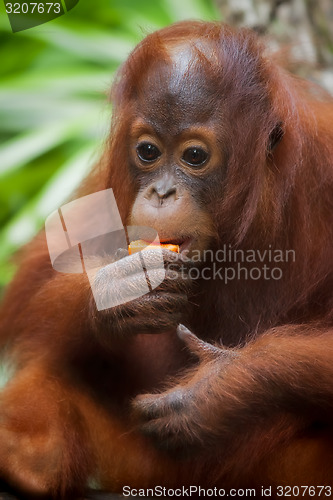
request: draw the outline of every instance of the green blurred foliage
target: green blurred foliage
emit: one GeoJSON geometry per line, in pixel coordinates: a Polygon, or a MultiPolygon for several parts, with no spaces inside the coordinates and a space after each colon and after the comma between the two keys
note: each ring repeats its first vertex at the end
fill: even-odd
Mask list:
{"type": "Polygon", "coordinates": [[[211,20],[218,19],[219,15],[212,0],[139,0],[80,0],[79,4],[66,15],[48,23],[13,35],[4,8],[4,4],[0,2],[0,39],[1,53],[0,76],[0,290],[13,276],[14,268],[11,258],[17,248],[30,239],[42,226],[47,216],[65,201],[98,157],[108,130],[111,109],[106,103],[106,95],[116,69],[145,34],[181,19],[197,19],[211,20]]]}

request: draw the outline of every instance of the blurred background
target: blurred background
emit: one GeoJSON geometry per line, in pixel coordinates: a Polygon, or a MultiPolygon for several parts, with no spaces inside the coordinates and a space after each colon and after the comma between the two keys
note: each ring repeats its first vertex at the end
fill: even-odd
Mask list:
{"type": "Polygon", "coordinates": [[[108,131],[112,109],[107,102],[107,95],[115,70],[125,59],[134,46],[148,33],[174,22],[185,19],[223,20],[237,26],[249,26],[267,38],[273,49],[285,47],[292,71],[318,82],[333,93],[333,0],[93,0],[80,0],[77,6],[65,15],[48,23],[13,35],[5,10],[4,3],[0,1],[0,41],[1,53],[0,76],[0,295],[15,271],[15,265],[12,258],[18,248],[32,238],[43,225],[46,217],[63,203],[98,158],[108,131]]]}

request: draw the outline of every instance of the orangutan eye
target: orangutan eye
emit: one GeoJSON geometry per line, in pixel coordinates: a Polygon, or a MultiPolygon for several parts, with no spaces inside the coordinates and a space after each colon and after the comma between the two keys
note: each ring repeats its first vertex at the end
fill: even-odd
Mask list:
{"type": "Polygon", "coordinates": [[[151,143],[143,142],[137,146],[136,151],[139,158],[141,160],[144,162],[152,162],[156,160],[161,154],[161,153],[157,147],[151,143]]]}
{"type": "Polygon", "coordinates": [[[199,147],[191,147],[187,149],[186,149],[184,153],[182,158],[185,162],[191,166],[200,166],[204,164],[207,160],[208,158],[208,153],[203,149],[199,147]]]}

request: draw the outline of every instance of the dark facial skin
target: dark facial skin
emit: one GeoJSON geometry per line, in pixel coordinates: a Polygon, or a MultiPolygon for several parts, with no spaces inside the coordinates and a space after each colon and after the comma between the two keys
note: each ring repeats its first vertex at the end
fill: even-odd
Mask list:
{"type": "Polygon", "coordinates": [[[149,226],[156,229],[162,242],[167,241],[180,244],[180,252],[186,250],[190,257],[192,249],[203,250],[208,247],[215,231],[209,208],[215,186],[222,184],[221,173],[224,159],[220,139],[216,134],[218,117],[218,111],[213,103],[214,82],[204,77],[197,67],[191,71],[191,66],[199,64],[186,49],[182,49],[186,52],[176,53],[170,63],[150,72],[136,101],[135,116],[130,133],[130,164],[139,185],[139,191],[132,209],[130,224],[149,226]]]}

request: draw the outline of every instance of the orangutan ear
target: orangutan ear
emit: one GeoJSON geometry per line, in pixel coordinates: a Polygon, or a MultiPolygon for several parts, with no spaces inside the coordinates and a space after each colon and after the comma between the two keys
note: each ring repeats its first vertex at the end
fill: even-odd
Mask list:
{"type": "Polygon", "coordinates": [[[270,133],[268,142],[267,153],[270,154],[276,147],[280,142],[282,139],[284,135],[284,131],[282,127],[282,122],[278,122],[275,126],[270,133]]]}

